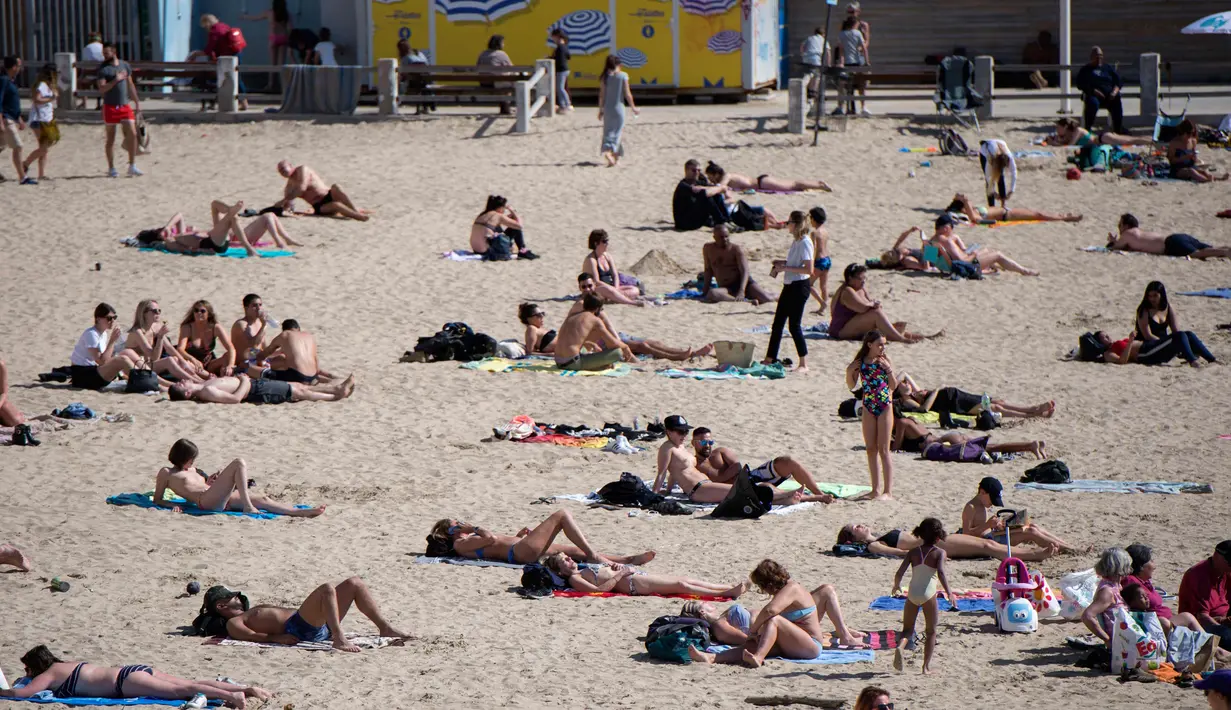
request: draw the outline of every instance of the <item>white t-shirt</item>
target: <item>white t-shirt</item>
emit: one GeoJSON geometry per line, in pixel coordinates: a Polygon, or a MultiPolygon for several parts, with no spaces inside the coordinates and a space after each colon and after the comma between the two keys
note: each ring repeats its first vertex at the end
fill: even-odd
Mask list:
{"type": "Polygon", "coordinates": [[[802,48],[802,62],[807,65],[814,66],[821,66],[823,57],[829,50],[829,45],[821,35],[813,33],[804,42],[802,48]]]}
{"type": "Polygon", "coordinates": [[[321,66],[338,66],[335,56],[335,44],[331,41],[325,41],[316,43],[315,50],[319,56],[321,66]]]}
{"type": "MultiPolygon", "coordinates": [[[[809,235],[805,235],[804,238],[794,240],[788,252],[786,261],[788,266],[795,267],[802,267],[811,263],[814,259],[814,245],[809,235]]],[[[784,283],[789,284],[797,281],[808,280],[809,276],[799,273],[787,272],[783,275],[784,283]]]]}
{"type": "Polygon", "coordinates": [[[100,353],[105,351],[108,346],[110,331],[100,333],[92,327],[84,331],[74,347],[70,360],[71,365],[89,367],[98,365],[90,351],[92,349],[97,349],[100,353]]]}
{"type": "Polygon", "coordinates": [[[97,62],[101,62],[104,60],[103,51],[103,44],[100,42],[92,42],[83,48],[81,57],[82,61],[97,62]]]}
{"type": "MultiPolygon", "coordinates": [[[[29,115],[28,122],[32,124],[36,122],[41,123],[47,123],[52,121],[54,117],[54,103],[50,101],[44,104],[32,105],[29,115]]],[[[40,82],[36,88],[37,95],[43,98],[52,98],[54,94],[51,88],[44,82],[40,82]]]]}

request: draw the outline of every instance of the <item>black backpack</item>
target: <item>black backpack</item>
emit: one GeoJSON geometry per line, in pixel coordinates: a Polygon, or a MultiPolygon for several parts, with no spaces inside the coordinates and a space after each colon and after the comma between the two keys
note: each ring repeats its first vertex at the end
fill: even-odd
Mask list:
{"type": "Polygon", "coordinates": [[[148,369],[132,369],[129,373],[126,388],[126,393],[135,393],[158,392],[160,389],[158,378],[152,370],[148,369]]]}
{"type": "Polygon", "coordinates": [[[945,155],[968,156],[970,152],[966,142],[962,138],[954,129],[946,127],[941,129],[939,140],[939,148],[941,153],[945,155]]]}
{"type": "Polygon", "coordinates": [[[755,519],[760,517],[771,510],[773,493],[770,488],[756,485],[752,482],[749,467],[746,464],[737,476],[727,496],[712,512],[714,518],[732,518],[755,519]]]}
{"type": "Polygon", "coordinates": [[[696,646],[702,650],[711,645],[712,639],[709,624],[703,620],[690,617],[672,616],[662,616],[655,619],[650,625],[645,640],[646,649],[651,657],[671,661],[687,663],[692,662],[688,653],[689,647],[696,646]]]}
{"type": "Polygon", "coordinates": [[[560,588],[556,583],[556,579],[545,566],[537,563],[532,563],[524,566],[521,578],[521,588],[520,592],[523,596],[538,597],[551,596],[552,592],[560,588]]]}
{"type": "Polygon", "coordinates": [[[1021,478],[1021,482],[1031,482],[1045,484],[1063,484],[1071,482],[1070,471],[1065,462],[1058,460],[1048,460],[1026,471],[1021,478]]]}
{"type": "Polygon", "coordinates": [[[644,482],[640,477],[628,472],[623,472],[619,480],[611,482],[603,486],[598,492],[600,499],[605,502],[625,507],[645,508],[665,500],[664,496],[654,493],[644,482]]]}
{"type": "Polygon", "coordinates": [[[497,340],[485,334],[477,333],[466,324],[459,322],[452,322],[444,325],[441,330],[432,336],[418,338],[414,351],[426,353],[428,362],[447,360],[454,360],[464,362],[483,359],[494,355],[497,347],[497,340]]]}
{"type": "Polygon", "coordinates": [[[1107,349],[1099,340],[1095,332],[1088,332],[1079,337],[1078,359],[1082,361],[1093,362],[1101,360],[1107,349]]]}

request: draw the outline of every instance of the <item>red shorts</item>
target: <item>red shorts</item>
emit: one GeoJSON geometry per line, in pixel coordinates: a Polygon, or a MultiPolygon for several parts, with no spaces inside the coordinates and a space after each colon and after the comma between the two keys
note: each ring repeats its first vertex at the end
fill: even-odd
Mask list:
{"type": "Polygon", "coordinates": [[[130,105],[115,106],[103,104],[103,115],[104,123],[108,125],[117,125],[126,120],[134,120],[134,114],[130,105]]]}

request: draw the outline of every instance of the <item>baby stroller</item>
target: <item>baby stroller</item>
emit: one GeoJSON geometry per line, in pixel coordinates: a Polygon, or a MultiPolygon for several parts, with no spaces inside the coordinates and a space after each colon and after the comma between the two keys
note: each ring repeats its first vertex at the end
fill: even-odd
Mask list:
{"type": "Polygon", "coordinates": [[[1034,593],[1038,585],[1032,580],[1028,569],[1024,561],[1012,556],[1009,524],[1017,512],[1010,509],[1004,509],[997,512],[997,516],[1005,520],[1006,543],[1010,556],[1002,561],[998,569],[995,582],[992,586],[997,628],[1002,632],[1011,633],[1031,633],[1038,630],[1038,614],[1033,601],[1034,593]]]}

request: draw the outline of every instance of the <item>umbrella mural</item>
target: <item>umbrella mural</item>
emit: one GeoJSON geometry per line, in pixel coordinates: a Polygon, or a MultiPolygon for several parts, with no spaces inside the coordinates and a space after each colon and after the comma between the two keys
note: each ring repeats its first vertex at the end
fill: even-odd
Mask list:
{"type": "Polygon", "coordinates": [[[739,51],[743,44],[743,38],[741,32],[734,30],[723,30],[710,37],[707,43],[707,47],[716,54],[730,54],[739,51]]]}
{"type": "MultiPolygon", "coordinates": [[[[564,30],[568,37],[570,51],[576,54],[589,55],[611,46],[612,38],[612,24],[610,16],[604,12],[593,10],[582,10],[566,14],[549,27],[548,34],[558,28],[564,30]]],[[[554,47],[554,43],[549,40],[548,45],[554,47]]]]}
{"type": "Polygon", "coordinates": [[[649,60],[646,54],[640,50],[635,48],[622,48],[615,53],[625,67],[632,69],[639,69],[647,65],[649,60]]]}
{"type": "Polygon", "coordinates": [[[1182,33],[1187,34],[1231,34],[1231,11],[1211,15],[1195,22],[1183,28],[1182,33]]]}
{"type": "Polygon", "coordinates": [[[714,16],[724,14],[737,4],[738,0],[679,0],[679,6],[680,10],[691,14],[703,16],[714,16]]]}
{"type": "Polygon", "coordinates": [[[476,21],[485,22],[491,22],[512,13],[528,8],[531,4],[530,0],[435,0],[436,11],[445,14],[450,22],[476,21]]]}

